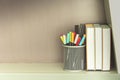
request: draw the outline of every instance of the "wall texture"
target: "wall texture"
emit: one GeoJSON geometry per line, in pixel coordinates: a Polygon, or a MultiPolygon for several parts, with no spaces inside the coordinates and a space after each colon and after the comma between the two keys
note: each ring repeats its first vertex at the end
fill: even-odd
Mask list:
{"type": "Polygon", "coordinates": [[[106,21],[104,11],[103,0],[0,0],[0,62],[61,62],[62,60],[62,55],[63,55],[61,43],[59,39],[60,34],[65,34],[66,32],[74,30],[74,26],[75,24],[86,23],[105,23],[106,21]]]}

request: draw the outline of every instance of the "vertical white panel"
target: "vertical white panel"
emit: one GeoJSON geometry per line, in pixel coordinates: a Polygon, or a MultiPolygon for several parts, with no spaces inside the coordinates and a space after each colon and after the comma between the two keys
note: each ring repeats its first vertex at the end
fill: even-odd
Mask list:
{"type": "Polygon", "coordinates": [[[100,25],[96,25],[96,27],[94,24],[95,28],[95,50],[96,58],[95,56],[96,60],[95,63],[96,61],[96,70],[102,70],[102,27],[101,29],[100,25]]]}
{"type": "Polygon", "coordinates": [[[87,29],[87,38],[86,36],[87,42],[86,44],[87,48],[87,70],[95,70],[95,48],[94,44],[95,46],[94,41],[94,28],[88,27],[87,27],[86,31],[87,29]]]}
{"type": "Polygon", "coordinates": [[[111,49],[110,46],[111,46],[110,43],[111,43],[110,40],[111,42],[110,38],[111,40],[110,35],[110,28],[106,27],[104,28],[103,29],[103,70],[110,70],[110,53],[111,49]]]}

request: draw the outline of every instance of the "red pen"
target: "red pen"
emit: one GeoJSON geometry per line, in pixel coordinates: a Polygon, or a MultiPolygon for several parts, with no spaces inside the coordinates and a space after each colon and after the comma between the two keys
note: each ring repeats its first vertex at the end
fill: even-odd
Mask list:
{"type": "Polygon", "coordinates": [[[78,39],[76,43],[76,46],[78,46],[81,40],[81,37],[78,37],[78,39]]]}

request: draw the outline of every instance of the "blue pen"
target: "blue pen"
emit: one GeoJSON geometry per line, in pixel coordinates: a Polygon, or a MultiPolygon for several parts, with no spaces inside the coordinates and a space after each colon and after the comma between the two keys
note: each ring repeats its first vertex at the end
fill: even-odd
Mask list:
{"type": "Polygon", "coordinates": [[[86,35],[84,34],[79,44],[80,46],[84,43],[86,35]]]}
{"type": "Polygon", "coordinates": [[[67,39],[66,43],[68,44],[70,41],[70,33],[67,33],[67,39]]]}

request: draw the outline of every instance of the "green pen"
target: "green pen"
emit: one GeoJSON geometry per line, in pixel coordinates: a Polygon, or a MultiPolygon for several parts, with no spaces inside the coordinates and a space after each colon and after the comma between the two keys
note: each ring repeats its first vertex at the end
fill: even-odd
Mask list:
{"type": "Polygon", "coordinates": [[[70,40],[70,33],[68,31],[67,35],[67,39],[66,43],[69,44],[70,40]]]}
{"type": "Polygon", "coordinates": [[[71,43],[72,41],[72,32],[69,32],[70,37],[69,41],[70,40],[71,43]]]}

